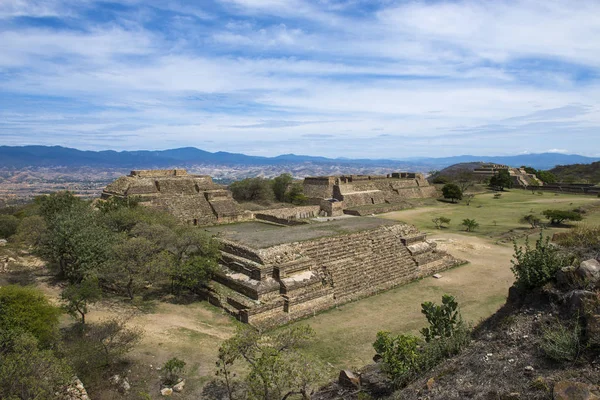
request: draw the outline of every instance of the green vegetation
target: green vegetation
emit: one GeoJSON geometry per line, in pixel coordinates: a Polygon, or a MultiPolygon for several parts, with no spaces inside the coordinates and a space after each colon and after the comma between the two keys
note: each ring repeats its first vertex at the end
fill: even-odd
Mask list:
{"type": "Polygon", "coordinates": [[[70,315],[75,318],[81,318],[81,325],[85,325],[85,316],[88,312],[88,306],[96,302],[101,299],[102,295],[97,279],[92,278],[88,278],[77,284],[71,284],[61,292],[61,298],[64,302],[63,309],[70,315]]]}
{"type": "Polygon", "coordinates": [[[530,289],[539,287],[554,278],[555,274],[559,269],[567,264],[565,257],[558,251],[558,249],[550,244],[550,237],[543,237],[543,232],[540,232],[540,236],[536,241],[534,249],[530,245],[527,237],[524,248],[514,243],[514,259],[510,261],[513,265],[511,269],[515,277],[515,285],[525,289],[530,289]]]}
{"type": "Polygon", "coordinates": [[[459,186],[453,183],[447,183],[442,189],[442,191],[444,198],[449,199],[454,203],[458,200],[462,200],[463,193],[459,186]]]}
{"type": "Polygon", "coordinates": [[[462,322],[458,307],[458,304],[453,296],[452,296],[446,294],[442,296],[442,305],[437,305],[432,302],[426,302],[422,303],[422,313],[426,316],[429,326],[422,329],[421,333],[427,342],[444,337],[451,337],[462,322]]]}
{"type": "Polygon", "coordinates": [[[186,362],[176,357],[175,357],[168,360],[164,365],[162,369],[165,373],[164,383],[167,385],[172,385],[178,382],[182,377],[186,364],[186,362]]]}
{"type": "Polygon", "coordinates": [[[437,229],[441,229],[445,226],[443,225],[449,225],[451,221],[451,219],[446,217],[440,216],[442,217],[436,217],[432,219],[432,221],[435,225],[437,229]]]}
{"type": "Polygon", "coordinates": [[[539,226],[541,222],[540,218],[534,214],[527,214],[520,219],[519,222],[525,224],[530,224],[531,228],[535,228],[539,226]]]}
{"type": "Polygon", "coordinates": [[[281,202],[291,203],[297,205],[305,205],[307,200],[303,193],[303,187],[301,183],[295,182],[291,174],[284,173],[272,179],[263,178],[259,177],[255,178],[247,178],[230,184],[229,188],[232,192],[234,199],[241,202],[247,202],[268,203],[274,200],[281,202]]]}
{"type": "MultiPolygon", "coordinates": [[[[533,195],[527,191],[517,189],[503,192],[501,199],[494,199],[492,192],[476,194],[470,206],[431,201],[430,206],[409,210],[398,211],[382,215],[382,217],[406,222],[416,225],[421,231],[437,232],[431,220],[433,215],[442,215],[454,221],[461,221],[466,218],[475,219],[480,225],[476,232],[477,236],[497,238],[509,232],[518,232],[530,227],[530,223],[519,223],[519,216],[530,214],[541,216],[543,211],[547,209],[572,210],[580,207],[589,208],[598,203],[598,199],[593,197],[573,194],[563,194],[549,197],[533,195]]],[[[585,215],[585,223],[591,225],[600,225],[600,212],[590,212],[585,215]]],[[[447,233],[457,233],[465,230],[460,223],[454,223],[443,231],[447,233]]],[[[557,232],[564,229],[551,226],[551,232],[557,232]]]]}
{"type": "Polygon", "coordinates": [[[36,339],[42,347],[50,347],[54,342],[56,338],[58,326],[58,319],[61,312],[59,308],[52,305],[44,295],[38,290],[32,287],[25,287],[14,285],[0,287],[0,330],[10,332],[15,331],[28,333],[36,339]]]}
{"type": "Polygon", "coordinates": [[[600,162],[594,162],[590,164],[575,164],[571,165],[557,166],[549,171],[547,171],[556,176],[557,181],[568,183],[585,183],[596,184],[600,183],[600,162]]]}
{"type": "Polygon", "coordinates": [[[561,210],[545,210],[542,214],[549,220],[552,225],[558,225],[566,221],[581,221],[583,218],[581,214],[575,211],[561,210]]]}
{"type": "Polygon", "coordinates": [[[525,166],[520,167],[523,168],[526,172],[530,174],[534,174],[537,178],[539,180],[545,183],[555,183],[559,180],[557,178],[552,172],[548,171],[541,170],[537,170],[534,168],[526,166],[525,166]]]}
{"type": "Polygon", "coordinates": [[[300,325],[280,330],[270,334],[263,334],[251,328],[243,327],[231,338],[223,342],[219,350],[219,358],[217,364],[217,375],[224,384],[228,398],[232,400],[239,398],[257,399],[283,399],[293,395],[299,395],[304,399],[309,399],[317,386],[325,376],[326,368],[320,360],[306,355],[300,351],[301,345],[314,337],[314,331],[308,325],[300,325]],[[247,373],[241,383],[232,370],[233,365],[240,360],[247,366],[247,373]]]}
{"type": "Polygon", "coordinates": [[[462,220],[462,225],[465,226],[467,232],[473,232],[478,226],[479,228],[479,223],[474,219],[467,219],[469,218],[462,220]]]}
{"type": "Polygon", "coordinates": [[[563,324],[558,320],[548,326],[542,326],[542,338],[540,346],[546,356],[554,361],[563,362],[571,362],[576,360],[583,349],[582,336],[582,330],[579,322],[575,319],[570,326],[563,324]]]}
{"type": "Polygon", "coordinates": [[[420,331],[425,340],[415,336],[403,334],[394,336],[390,332],[384,331],[378,332],[373,346],[382,359],[384,371],[388,374],[398,388],[404,386],[421,374],[431,369],[445,359],[459,353],[470,341],[470,330],[463,322],[458,309],[458,304],[453,296],[443,295],[441,306],[431,302],[421,303],[422,312],[427,318],[429,325],[420,331]]]}
{"type": "Polygon", "coordinates": [[[490,178],[490,187],[496,190],[504,191],[505,188],[512,188],[512,180],[509,171],[505,169],[498,171],[495,175],[490,178]]]}
{"type": "Polygon", "coordinates": [[[0,215],[0,239],[6,239],[15,234],[18,228],[19,223],[19,219],[12,215],[0,215]]]}

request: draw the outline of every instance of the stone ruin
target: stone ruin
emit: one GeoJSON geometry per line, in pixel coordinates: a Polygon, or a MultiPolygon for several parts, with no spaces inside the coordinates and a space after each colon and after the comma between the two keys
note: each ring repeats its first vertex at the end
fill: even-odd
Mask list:
{"type": "Polygon", "coordinates": [[[511,178],[514,187],[528,188],[530,186],[534,186],[543,185],[543,183],[533,174],[528,173],[524,168],[513,168],[506,165],[489,163],[483,163],[482,165],[474,169],[474,173],[478,176],[486,178],[490,178],[502,170],[507,170],[511,178]]]}
{"type": "Polygon", "coordinates": [[[231,193],[223,186],[214,183],[210,176],[202,175],[191,175],[182,169],[173,169],[171,170],[134,170],[127,176],[120,177],[106,187],[102,193],[102,199],[107,199],[114,196],[121,197],[137,197],[141,200],[142,204],[169,212],[181,221],[194,225],[205,225],[240,221],[250,219],[253,215],[242,209],[232,197],[231,193]]]}
{"type": "MultiPolygon", "coordinates": [[[[320,204],[322,210],[329,216],[350,213],[350,209],[372,205],[401,204],[410,199],[419,199],[437,196],[435,187],[430,185],[423,175],[418,173],[392,173],[385,175],[348,175],[338,176],[308,177],[304,179],[304,193],[312,204],[320,204]]],[[[394,208],[387,207],[382,211],[390,211],[394,208]]]]}
{"type": "Polygon", "coordinates": [[[349,217],[333,221],[288,227],[275,227],[257,222],[209,228],[221,243],[222,255],[220,270],[213,279],[207,292],[208,300],[213,304],[223,308],[239,320],[261,328],[272,327],[314,314],[320,311],[388,289],[457,265],[458,261],[448,254],[437,250],[435,243],[426,240],[426,236],[412,226],[378,218],[360,217],[349,217]]]}

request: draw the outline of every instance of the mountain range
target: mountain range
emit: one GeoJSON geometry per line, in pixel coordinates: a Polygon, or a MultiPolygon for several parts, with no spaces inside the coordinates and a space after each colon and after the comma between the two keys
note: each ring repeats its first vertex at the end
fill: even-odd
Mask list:
{"type": "Polygon", "coordinates": [[[0,146],[0,168],[62,167],[127,168],[149,168],[188,167],[196,165],[220,165],[277,166],[305,164],[325,165],[386,167],[397,169],[426,172],[430,170],[443,168],[453,164],[478,161],[502,164],[516,167],[526,165],[539,169],[549,169],[558,165],[579,164],[588,164],[600,160],[596,158],[558,153],[524,154],[509,156],[480,156],[466,155],[438,158],[426,158],[401,160],[383,159],[361,159],[333,158],[288,154],[272,157],[263,157],[224,152],[210,152],[192,147],[155,151],[140,150],[136,151],[86,151],[58,146],[0,146]]]}

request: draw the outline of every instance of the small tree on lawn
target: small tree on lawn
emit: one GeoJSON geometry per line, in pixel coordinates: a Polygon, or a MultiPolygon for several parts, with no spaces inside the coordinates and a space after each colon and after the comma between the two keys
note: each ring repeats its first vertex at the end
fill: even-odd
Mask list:
{"type": "Polygon", "coordinates": [[[471,232],[475,230],[479,225],[474,219],[464,219],[462,223],[462,225],[466,227],[466,231],[469,232],[471,232]]]}
{"type": "Polygon", "coordinates": [[[456,203],[456,200],[461,200],[463,196],[463,194],[459,186],[455,184],[451,183],[444,185],[442,189],[443,196],[447,199],[451,199],[452,203],[456,203]]]}
{"type": "Polygon", "coordinates": [[[532,228],[536,228],[541,223],[541,219],[535,215],[533,214],[528,214],[524,216],[520,219],[520,223],[525,223],[530,224],[532,228]]]}
{"type": "Polygon", "coordinates": [[[506,188],[510,188],[512,185],[512,180],[509,171],[505,169],[502,169],[496,174],[490,178],[490,185],[495,189],[502,191],[506,188]]]}
{"type": "Polygon", "coordinates": [[[566,221],[580,221],[583,219],[580,213],[574,211],[552,210],[545,210],[542,214],[549,220],[552,225],[558,225],[566,221]]]}
{"type": "Polygon", "coordinates": [[[467,206],[469,206],[471,201],[472,201],[475,196],[474,194],[464,194],[463,197],[467,206]]]}
{"type": "Polygon", "coordinates": [[[432,221],[435,225],[437,229],[442,229],[444,224],[445,226],[451,222],[451,219],[446,217],[435,217],[437,218],[433,218],[432,221]]]}

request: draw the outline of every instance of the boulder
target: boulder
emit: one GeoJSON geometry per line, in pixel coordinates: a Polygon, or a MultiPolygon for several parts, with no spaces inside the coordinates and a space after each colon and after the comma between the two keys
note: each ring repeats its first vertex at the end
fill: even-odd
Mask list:
{"type": "Polygon", "coordinates": [[[385,373],[381,369],[381,363],[377,363],[368,365],[361,370],[360,379],[361,388],[365,390],[374,397],[383,397],[391,395],[393,391],[393,385],[385,373]]]}
{"type": "Polygon", "coordinates": [[[593,394],[590,390],[589,385],[582,383],[578,382],[566,381],[561,381],[556,383],[553,389],[553,400],[597,400],[600,398],[593,394]]]}
{"type": "Polygon", "coordinates": [[[6,246],[7,244],[8,243],[6,239],[0,239],[0,246],[6,246]]]}
{"type": "Polygon", "coordinates": [[[600,314],[585,314],[585,325],[586,323],[585,330],[586,338],[589,344],[593,346],[597,346],[600,345],[600,314]]]}
{"type": "Polygon", "coordinates": [[[185,384],[185,380],[181,380],[181,381],[172,387],[173,391],[178,392],[182,392],[184,388],[185,384]]]}
{"type": "Polygon", "coordinates": [[[600,262],[594,259],[590,259],[582,262],[576,272],[584,281],[589,282],[594,284],[600,280],[600,262]]]}
{"type": "Polygon", "coordinates": [[[172,396],[173,392],[173,390],[174,389],[166,387],[168,388],[162,388],[160,392],[162,396],[169,397],[167,396],[172,396]]]}
{"type": "Polygon", "coordinates": [[[577,268],[573,266],[568,266],[562,268],[558,270],[555,276],[558,286],[564,288],[572,287],[577,280],[576,276],[576,272],[575,272],[577,268]]]}
{"type": "Polygon", "coordinates": [[[346,387],[359,388],[360,386],[360,378],[350,370],[341,370],[339,375],[338,382],[341,385],[346,387]]]}
{"type": "Polygon", "coordinates": [[[570,311],[574,313],[578,312],[583,313],[586,300],[591,300],[597,297],[595,293],[590,291],[584,290],[572,290],[565,295],[565,299],[567,304],[570,311]]]}

